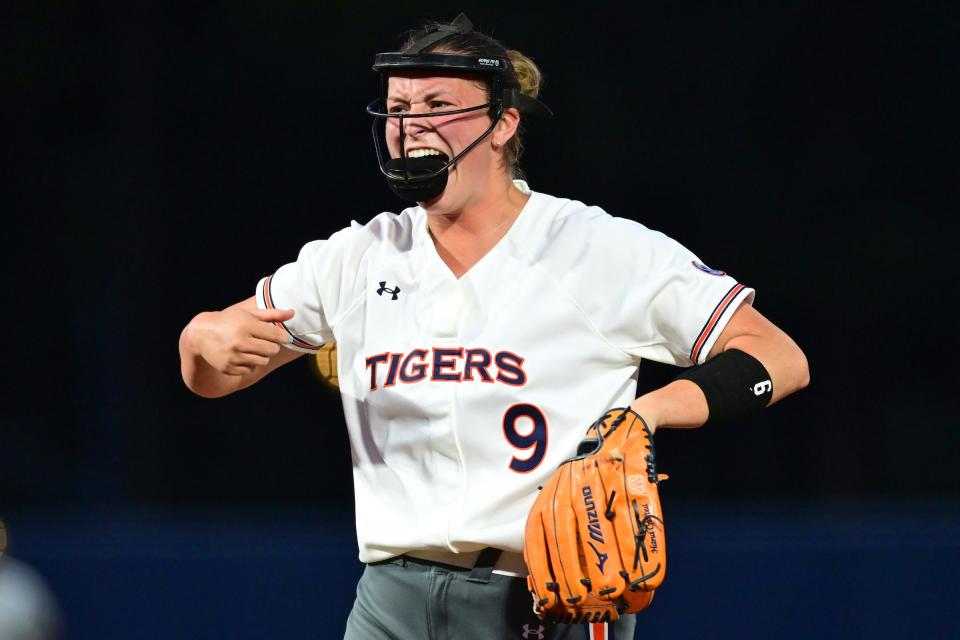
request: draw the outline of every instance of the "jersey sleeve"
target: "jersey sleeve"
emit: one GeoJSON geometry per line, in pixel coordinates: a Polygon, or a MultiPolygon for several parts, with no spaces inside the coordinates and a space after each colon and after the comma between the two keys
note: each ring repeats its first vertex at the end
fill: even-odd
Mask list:
{"type": "Polygon", "coordinates": [[[352,227],[337,232],[327,240],[312,241],[303,246],[296,261],[282,266],[275,273],[260,280],[256,289],[257,304],[260,309],[292,309],[296,314],[289,321],[275,323],[289,333],[291,343],[287,346],[294,350],[311,353],[317,351],[324,343],[334,340],[333,332],[338,319],[353,301],[353,284],[356,277],[358,256],[354,246],[358,228],[352,227]]]}
{"type": "Polygon", "coordinates": [[[682,366],[702,363],[732,315],[742,303],[752,304],[755,292],[722,271],[705,266],[695,254],[671,238],[633,221],[604,215],[594,219],[589,231],[581,234],[591,247],[591,268],[579,270],[570,280],[574,295],[598,331],[616,347],[638,360],[647,359],[682,366]]]}

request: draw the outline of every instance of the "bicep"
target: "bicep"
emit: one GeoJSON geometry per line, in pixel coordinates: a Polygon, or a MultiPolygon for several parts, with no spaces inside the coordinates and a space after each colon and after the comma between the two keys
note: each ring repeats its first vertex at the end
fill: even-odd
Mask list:
{"type": "Polygon", "coordinates": [[[809,381],[809,370],[805,355],[793,339],[749,304],[741,304],[728,323],[711,349],[708,359],[713,357],[729,349],[738,349],[749,354],[761,362],[771,376],[774,386],[774,402],[798,389],[806,386],[809,381]]]}
{"type": "Polygon", "coordinates": [[[712,358],[726,350],[731,340],[743,336],[759,336],[765,333],[771,333],[775,330],[780,331],[775,326],[748,303],[743,302],[731,317],[709,352],[707,359],[712,358]]]}
{"type": "Polygon", "coordinates": [[[728,348],[736,348],[736,344],[746,338],[756,338],[781,344],[785,346],[796,347],[795,343],[786,333],[765,317],[749,303],[742,303],[734,314],[711,349],[707,359],[712,358],[728,348]]]}

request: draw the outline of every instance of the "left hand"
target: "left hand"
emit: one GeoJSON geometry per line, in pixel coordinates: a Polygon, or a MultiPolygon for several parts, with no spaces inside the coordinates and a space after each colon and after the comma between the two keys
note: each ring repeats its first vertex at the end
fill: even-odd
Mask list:
{"type": "Polygon", "coordinates": [[[657,488],[660,477],[656,471],[652,434],[642,417],[628,408],[611,409],[592,426],[577,455],[560,466],[539,494],[528,517],[523,554],[529,571],[528,586],[534,599],[535,609],[542,618],[570,623],[615,620],[623,613],[635,613],[647,607],[663,579],[666,567],[664,531],[657,488]]]}

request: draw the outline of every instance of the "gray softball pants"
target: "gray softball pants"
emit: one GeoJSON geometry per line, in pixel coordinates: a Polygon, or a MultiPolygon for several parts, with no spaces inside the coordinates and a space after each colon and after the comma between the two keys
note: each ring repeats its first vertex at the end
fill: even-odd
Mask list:
{"type": "Polygon", "coordinates": [[[543,622],[535,616],[525,579],[474,569],[462,568],[402,556],[367,565],[357,587],[357,597],[347,622],[344,640],[595,640],[633,640],[636,616],[628,615],[614,623],[565,625],[543,622]]]}

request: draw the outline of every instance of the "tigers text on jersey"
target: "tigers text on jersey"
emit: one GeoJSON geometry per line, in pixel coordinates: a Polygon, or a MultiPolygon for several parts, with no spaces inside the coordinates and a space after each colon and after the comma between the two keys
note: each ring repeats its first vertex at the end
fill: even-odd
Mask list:
{"type": "Polygon", "coordinates": [[[588,425],[610,407],[628,405],[635,397],[638,365],[643,358],[680,365],[701,363],[739,303],[753,299],[753,292],[722,272],[705,267],[694,254],[663,234],[577,202],[530,191],[522,181],[516,182],[530,198],[507,234],[459,280],[442,261],[427,230],[425,211],[419,207],[379,215],[365,225],[354,224],[329,238],[305,244],[298,258],[258,284],[257,298],[260,308],[292,308],[296,315],[285,324],[295,349],[311,351],[330,339],[338,342],[338,372],[353,458],[360,560],[373,562],[410,551],[470,552],[488,546],[520,553],[526,516],[538,489],[562,461],[572,456],[588,425]]]}

